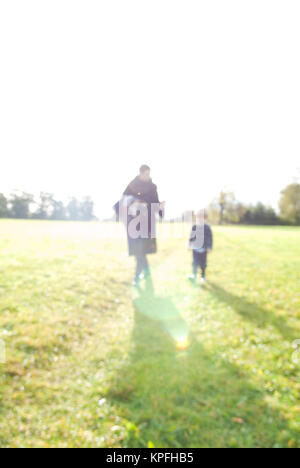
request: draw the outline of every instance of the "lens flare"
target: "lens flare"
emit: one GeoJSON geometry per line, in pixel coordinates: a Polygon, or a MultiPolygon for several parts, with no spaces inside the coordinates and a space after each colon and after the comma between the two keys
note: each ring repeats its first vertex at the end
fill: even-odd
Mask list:
{"type": "Polygon", "coordinates": [[[184,351],[188,349],[189,345],[189,340],[187,336],[183,336],[185,337],[180,337],[180,338],[176,340],[176,346],[177,350],[182,351],[184,351]]]}

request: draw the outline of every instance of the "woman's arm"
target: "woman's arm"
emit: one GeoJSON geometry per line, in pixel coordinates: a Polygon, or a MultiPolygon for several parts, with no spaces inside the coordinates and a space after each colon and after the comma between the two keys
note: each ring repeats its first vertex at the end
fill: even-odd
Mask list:
{"type": "Polygon", "coordinates": [[[129,184],[123,194],[124,195],[132,196],[134,195],[132,190],[131,188],[131,184],[129,184]]]}

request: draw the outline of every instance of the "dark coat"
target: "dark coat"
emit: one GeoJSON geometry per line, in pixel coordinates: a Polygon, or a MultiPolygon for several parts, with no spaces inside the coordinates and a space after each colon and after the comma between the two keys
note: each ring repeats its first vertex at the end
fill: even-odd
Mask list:
{"type": "MultiPolygon", "coordinates": [[[[148,225],[148,235],[141,236],[135,239],[130,236],[128,229],[130,223],[135,217],[128,214],[127,230],[129,253],[130,256],[140,256],[149,254],[153,254],[157,252],[156,231],[156,214],[158,210],[151,209],[153,204],[160,204],[156,185],[152,181],[146,182],[143,181],[137,176],[128,186],[123,194],[132,197],[135,202],[143,203],[147,207],[148,225]]],[[[162,218],[162,211],[158,213],[162,218]]]]}

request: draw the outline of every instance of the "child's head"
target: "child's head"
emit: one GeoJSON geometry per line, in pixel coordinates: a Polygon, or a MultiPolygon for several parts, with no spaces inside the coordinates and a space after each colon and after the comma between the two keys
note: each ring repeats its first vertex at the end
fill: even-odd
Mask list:
{"type": "Polygon", "coordinates": [[[204,222],[205,224],[208,220],[208,211],[206,209],[202,209],[196,213],[196,219],[197,223],[202,224],[204,222]]]}

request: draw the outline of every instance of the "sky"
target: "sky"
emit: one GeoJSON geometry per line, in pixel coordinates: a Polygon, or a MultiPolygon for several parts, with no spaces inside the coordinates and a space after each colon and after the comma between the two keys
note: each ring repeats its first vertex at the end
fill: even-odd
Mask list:
{"type": "Polygon", "coordinates": [[[49,191],[60,197],[91,195],[95,199],[97,215],[105,217],[111,215],[111,207],[119,198],[129,181],[136,176],[140,165],[145,163],[151,166],[153,179],[158,186],[161,200],[167,202],[167,213],[176,214],[183,210],[205,206],[223,189],[233,190],[240,201],[255,203],[259,200],[276,207],[282,189],[299,175],[300,156],[300,4],[298,0],[195,0],[81,0],[0,0],[0,193],[16,189],[32,192],[49,191]]]}

